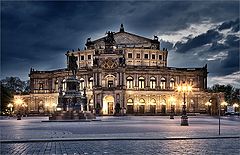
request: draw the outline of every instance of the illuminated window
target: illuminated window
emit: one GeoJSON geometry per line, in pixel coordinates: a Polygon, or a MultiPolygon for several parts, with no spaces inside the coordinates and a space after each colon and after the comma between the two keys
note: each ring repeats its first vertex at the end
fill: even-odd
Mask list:
{"type": "Polygon", "coordinates": [[[156,104],[156,101],[153,97],[150,102],[152,104],[156,104]]]}
{"type": "Polygon", "coordinates": [[[156,78],[155,77],[151,77],[150,80],[150,87],[151,89],[155,89],[156,87],[156,78]]]}
{"type": "Polygon", "coordinates": [[[113,80],[108,80],[108,87],[113,87],[113,80]]]}
{"type": "Polygon", "coordinates": [[[127,100],[127,103],[133,104],[133,98],[132,100],[131,98],[127,100]]]}
{"type": "Polygon", "coordinates": [[[80,80],[80,90],[83,90],[84,88],[84,79],[82,77],[80,80]]]}
{"type": "Polygon", "coordinates": [[[170,80],[170,89],[174,89],[175,85],[175,81],[172,77],[170,80]]]}
{"type": "Polygon", "coordinates": [[[127,77],[127,87],[128,89],[132,89],[133,87],[133,78],[131,77],[127,77]]]}
{"type": "Polygon", "coordinates": [[[93,87],[93,77],[89,78],[89,89],[92,89],[93,87]]]}
{"type": "Polygon", "coordinates": [[[161,79],[160,86],[161,89],[165,89],[166,83],[166,79],[162,77],[161,79]]]}
{"type": "Polygon", "coordinates": [[[145,100],[141,98],[139,101],[141,103],[145,103],[145,100]]]}
{"type": "Polygon", "coordinates": [[[139,77],[138,81],[139,81],[138,85],[139,83],[139,88],[142,89],[145,87],[145,81],[144,77],[139,77]]]}

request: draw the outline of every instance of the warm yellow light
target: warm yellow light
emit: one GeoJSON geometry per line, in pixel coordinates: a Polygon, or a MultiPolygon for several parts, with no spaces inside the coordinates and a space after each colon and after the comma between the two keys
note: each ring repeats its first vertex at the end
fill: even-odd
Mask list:
{"type": "Polygon", "coordinates": [[[188,92],[192,91],[192,86],[187,86],[187,91],[190,91],[188,92]]]}
{"type": "Polygon", "coordinates": [[[223,106],[227,106],[229,104],[226,102],[222,102],[221,105],[223,106]]]}
{"type": "Polygon", "coordinates": [[[185,84],[178,85],[177,87],[177,91],[180,92],[191,92],[192,90],[192,86],[190,85],[188,85],[184,83],[185,84]]]}
{"type": "Polygon", "coordinates": [[[14,103],[18,105],[19,105],[23,104],[23,100],[19,98],[18,98],[14,100],[14,103]]]}
{"type": "Polygon", "coordinates": [[[10,103],[6,106],[9,108],[12,108],[13,106],[14,105],[10,103]]]}
{"type": "Polygon", "coordinates": [[[234,104],[233,105],[234,108],[238,108],[240,106],[236,103],[234,104]]]}
{"type": "Polygon", "coordinates": [[[207,106],[211,106],[211,102],[206,102],[205,105],[207,106]]]}
{"type": "Polygon", "coordinates": [[[165,105],[167,104],[163,101],[159,104],[164,105],[165,105]]]}
{"type": "Polygon", "coordinates": [[[187,86],[182,86],[182,91],[185,92],[187,91],[187,86]]]}
{"type": "Polygon", "coordinates": [[[55,109],[58,111],[61,111],[61,108],[59,107],[55,109]]]}
{"type": "Polygon", "coordinates": [[[48,107],[49,105],[49,103],[46,103],[45,106],[48,107]]]}
{"type": "Polygon", "coordinates": [[[169,100],[170,100],[171,105],[176,105],[175,100],[175,99],[172,95],[169,100]]]}
{"type": "Polygon", "coordinates": [[[177,86],[177,90],[180,92],[182,90],[181,86],[177,86]]]}
{"type": "Polygon", "coordinates": [[[58,105],[55,103],[53,103],[52,106],[55,107],[58,105]]]}
{"type": "Polygon", "coordinates": [[[108,114],[108,108],[107,104],[103,104],[102,110],[103,112],[103,114],[108,114]]]}

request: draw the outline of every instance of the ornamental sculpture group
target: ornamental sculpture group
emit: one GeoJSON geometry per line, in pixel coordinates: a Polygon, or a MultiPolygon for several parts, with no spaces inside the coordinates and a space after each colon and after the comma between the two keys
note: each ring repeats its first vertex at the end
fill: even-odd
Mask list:
{"type": "Polygon", "coordinates": [[[53,115],[49,117],[50,122],[51,121],[62,121],[62,120],[66,121],[70,120],[71,121],[76,120],[74,121],[84,120],[89,119],[87,120],[95,119],[95,115],[88,111],[87,104],[87,99],[85,90],[81,93],[79,89],[79,86],[80,82],[76,77],[78,68],[77,61],[77,57],[74,56],[72,52],[71,56],[68,51],[67,56],[68,63],[67,70],[68,72],[71,71],[72,75],[68,75],[70,76],[63,80],[62,85],[66,86],[66,88],[60,87],[57,108],[53,115]]]}

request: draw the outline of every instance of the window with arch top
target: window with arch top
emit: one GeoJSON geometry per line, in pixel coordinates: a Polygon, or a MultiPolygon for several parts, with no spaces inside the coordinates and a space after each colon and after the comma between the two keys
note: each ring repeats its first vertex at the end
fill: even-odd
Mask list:
{"type": "Polygon", "coordinates": [[[145,88],[145,78],[143,77],[139,77],[138,82],[140,90],[141,89],[145,88]]]}
{"type": "Polygon", "coordinates": [[[171,78],[170,81],[170,89],[174,89],[175,87],[175,82],[174,78],[171,78]]]}
{"type": "Polygon", "coordinates": [[[128,89],[132,89],[133,87],[133,77],[129,76],[128,78],[127,76],[127,87],[128,89]]]}
{"type": "Polygon", "coordinates": [[[93,77],[90,77],[89,80],[89,89],[92,89],[93,87],[93,77]]]}
{"type": "Polygon", "coordinates": [[[150,80],[150,87],[151,89],[155,89],[156,87],[156,78],[155,77],[151,77],[150,80]]]}
{"type": "Polygon", "coordinates": [[[80,90],[83,90],[84,88],[84,78],[80,78],[80,90]]]}
{"type": "Polygon", "coordinates": [[[160,87],[161,89],[165,89],[166,87],[166,80],[163,76],[160,81],[160,87]]]}

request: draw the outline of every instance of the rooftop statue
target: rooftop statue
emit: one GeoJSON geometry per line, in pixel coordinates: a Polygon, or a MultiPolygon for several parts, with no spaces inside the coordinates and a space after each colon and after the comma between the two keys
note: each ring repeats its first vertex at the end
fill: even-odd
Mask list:
{"type": "Polygon", "coordinates": [[[114,37],[114,33],[109,31],[105,34],[107,34],[107,37],[105,39],[105,43],[113,44],[115,42],[114,37]]]}

